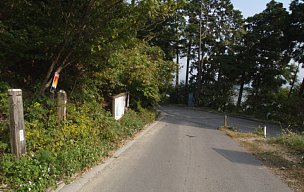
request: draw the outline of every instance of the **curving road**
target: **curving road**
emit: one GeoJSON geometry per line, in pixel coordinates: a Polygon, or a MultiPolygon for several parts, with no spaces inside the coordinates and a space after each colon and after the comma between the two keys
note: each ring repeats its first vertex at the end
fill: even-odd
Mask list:
{"type": "MultiPolygon", "coordinates": [[[[174,115],[176,118],[183,117],[187,118],[187,121],[190,122],[197,124],[203,127],[214,128],[214,129],[218,128],[224,124],[224,114],[203,111],[196,108],[185,107],[167,106],[165,107],[160,107],[161,110],[167,114],[170,115],[174,118],[174,115]]],[[[277,125],[256,120],[252,120],[244,118],[240,118],[236,117],[228,116],[228,125],[233,127],[242,132],[254,132],[258,127],[262,127],[266,126],[267,128],[267,134],[270,136],[277,136],[282,133],[281,132],[281,128],[277,125]]]]}
{"type": "MultiPolygon", "coordinates": [[[[99,174],[82,185],[80,191],[107,192],[274,192],[292,192],[278,177],[273,175],[270,171],[229,137],[221,133],[216,129],[223,124],[223,116],[216,114],[184,108],[171,106],[160,107],[164,114],[162,119],[151,127],[128,148],[118,156],[102,170],[99,174]]],[[[234,118],[230,118],[230,123],[235,123],[239,129],[250,130],[257,128],[258,122],[234,118]]],[[[64,187],[61,191],[77,191],[70,186],[78,185],[74,183],[69,186],[64,187]]],[[[276,134],[275,126],[273,126],[274,134],[276,134]]]]}

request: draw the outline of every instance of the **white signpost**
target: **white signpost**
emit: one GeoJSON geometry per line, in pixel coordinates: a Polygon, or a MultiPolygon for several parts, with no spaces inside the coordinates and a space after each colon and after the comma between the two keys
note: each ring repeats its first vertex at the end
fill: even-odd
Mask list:
{"type": "Polygon", "coordinates": [[[119,120],[124,114],[128,103],[128,98],[129,98],[127,93],[123,93],[112,97],[112,113],[115,119],[115,120],[119,120]]]}

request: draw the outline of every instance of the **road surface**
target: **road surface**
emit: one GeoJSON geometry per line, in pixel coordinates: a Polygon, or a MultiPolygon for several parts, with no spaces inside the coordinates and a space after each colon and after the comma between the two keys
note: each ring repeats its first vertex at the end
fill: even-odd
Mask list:
{"type": "MultiPolygon", "coordinates": [[[[181,107],[168,106],[166,107],[160,107],[160,109],[173,117],[173,119],[175,115],[178,119],[181,116],[187,119],[188,122],[191,122],[201,126],[200,127],[217,129],[218,128],[224,124],[224,116],[223,114],[207,112],[205,111],[199,110],[195,108],[181,107]]],[[[261,122],[244,118],[240,118],[228,116],[228,125],[231,126],[239,131],[244,132],[254,132],[258,127],[262,127],[266,126],[267,128],[267,135],[272,136],[278,136],[281,132],[281,128],[277,125],[269,123],[261,122]]]]}
{"type": "MultiPolygon", "coordinates": [[[[256,159],[242,148],[233,140],[216,129],[223,124],[223,116],[211,113],[171,106],[161,107],[164,112],[164,117],[141,137],[136,140],[133,145],[126,150],[107,166],[103,171],[82,187],[80,191],[97,192],[274,192],[289,192],[291,191],[278,177],[274,175],[256,159]]],[[[255,128],[257,122],[253,122],[242,119],[233,118],[233,122],[241,129],[244,125],[245,130],[255,128]]]]}

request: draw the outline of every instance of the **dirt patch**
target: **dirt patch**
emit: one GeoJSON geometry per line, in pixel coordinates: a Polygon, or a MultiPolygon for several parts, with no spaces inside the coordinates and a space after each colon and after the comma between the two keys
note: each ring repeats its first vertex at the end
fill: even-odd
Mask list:
{"type": "Polygon", "coordinates": [[[229,129],[221,128],[220,130],[224,132],[224,133],[237,141],[245,148],[250,152],[254,154],[264,165],[271,169],[273,173],[277,175],[292,189],[297,192],[304,192],[304,158],[303,154],[296,151],[292,150],[286,146],[279,144],[273,143],[271,139],[266,139],[261,136],[251,133],[242,133],[234,131],[229,129]]]}

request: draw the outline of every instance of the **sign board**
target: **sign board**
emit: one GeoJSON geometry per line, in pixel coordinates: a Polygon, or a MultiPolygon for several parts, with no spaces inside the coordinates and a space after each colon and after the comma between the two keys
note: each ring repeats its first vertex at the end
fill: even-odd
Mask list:
{"type": "Polygon", "coordinates": [[[20,141],[24,141],[25,140],[24,135],[24,130],[20,130],[19,132],[20,136],[20,141]]]}
{"type": "Polygon", "coordinates": [[[118,120],[124,115],[126,107],[128,101],[127,100],[128,97],[126,93],[122,93],[122,94],[117,95],[113,97],[111,98],[113,98],[112,103],[112,113],[116,121],[117,120],[118,120]]]}

